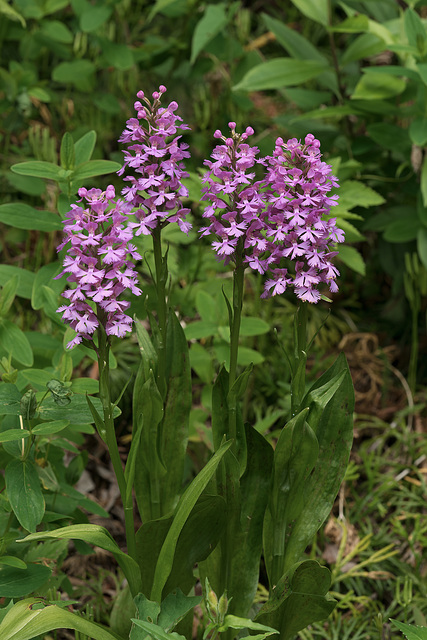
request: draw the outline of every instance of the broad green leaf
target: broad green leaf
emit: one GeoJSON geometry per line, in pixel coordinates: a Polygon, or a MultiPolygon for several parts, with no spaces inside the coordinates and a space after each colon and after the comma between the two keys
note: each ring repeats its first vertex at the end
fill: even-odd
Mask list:
{"type": "Polygon", "coordinates": [[[73,629],[93,640],[122,640],[122,638],[95,623],[56,605],[46,605],[45,599],[30,598],[16,603],[7,613],[0,625],[0,637],[4,640],[32,640],[37,636],[42,636],[56,629],[73,629]]]}
{"type": "Polygon", "coordinates": [[[11,20],[20,22],[23,28],[26,28],[26,22],[23,16],[15,9],[5,0],[0,0],[0,14],[2,14],[11,20]]]}
{"type": "Polygon", "coordinates": [[[410,152],[411,144],[407,130],[394,124],[382,122],[377,122],[367,126],[367,133],[372,139],[380,145],[390,150],[399,152],[404,154],[410,152]]]}
{"type": "Polygon", "coordinates": [[[215,335],[218,331],[218,327],[215,323],[207,321],[201,320],[197,321],[189,323],[184,329],[185,335],[187,340],[198,340],[209,337],[215,335]]]}
{"type": "Polygon", "coordinates": [[[366,267],[365,262],[362,257],[358,250],[353,247],[350,247],[346,245],[341,245],[343,246],[338,247],[338,251],[339,259],[351,269],[362,276],[366,275],[366,267]]]}
{"type": "Polygon", "coordinates": [[[226,615],[224,619],[224,623],[220,626],[219,632],[222,633],[231,628],[234,629],[246,629],[265,632],[264,637],[273,634],[278,634],[277,630],[272,628],[255,622],[250,619],[238,617],[233,615],[226,615]]]}
{"type": "Polygon", "coordinates": [[[182,480],[184,473],[188,439],[189,417],[192,401],[192,390],[191,371],[187,340],[176,314],[171,309],[168,319],[166,342],[166,356],[167,390],[165,399],[163,420],[160,425],[160,455],[167,472],[162,482],[162,505],[163,513],[168,513],[173,511],[182,492],[182,480]]]}
{"type": "Polygon", "coordinates": [[[293,86],[301,84],[316,77],[328,68],[324,63],[317,60],[296,60],[292,58],[277,58],[253,67],[233,89],[236,91],[256,91],[270,89],[278,89],[289,86],[293,86]]]}
{"type": "Polygon", "coordinates": [[[0,432],[0,441],[1,443],[5,442],[9,442],[22,440],[26,438],[30,435],[29,431],[25,429],[7,429],[7,430],[0,432]]]}
{"type": "Polygon", "coordinates": [[[282,47],[284,47],[291,57],[295,59],[306,60],[318,60],[325,63],[325,58],[311,42],[304,37],[296,30],[289,27],[283,22],[271,17],[267,13],[262,13],[262,19],[267,28],[275,35],[277,40],[282,47]]]}
{"type": "Polygon", "coordinates": [[[13,556],[6,556],[6,555],[0,557],[0,565],[4,565],[12,567],[19,569],[26,569],[27,565],[24,561],[17,557],[13,556]]]}
{"type": "Polygon", "coordinates": [[[226,26],[228,19],[225,11],[226,7],[226,3],[221,3],[217,4],[207,4],[204,15],[197,24],[193,32],[191,58],[189,63],[193,64],[199,54],[210,41],[226,26]]]}
{"type": "Polygon", "coordinates": [[[6,488],[9,501],[16,516],[21,525],[27,530],[34,533],[37,525],[41,522],[45,509],[45,505],[40,483],[34,463],[29,460],[12,459],[7,465],[5,471],[6,488]]]}
{"type": "Polygon", "coordinates": [[[38,435],[49,435],[57,433],[61,431],[66,428],[69,424],[69,420],[58,420],[50,422],[36,425],[32,430],[32,433],[38,435]]]}
{"type": "Polygon", "coordinates": [[[407,38],[410,45],[418,50],[422,56],[425,52],[427,38],[426,29],[418,14],[412,8],[407,8],[404,14],[404,25],[407,38]]]}
{"type": "Polygon", "coordinates": [[[107,160],[90,160],[76,167],[72,177],[72,181],[82,181],[88,178],[117,172],[122,167],[119,163],[107,160]]]}
{"type": "Polygon", "coordinates": [[[419,82],[419,75],[414,69],[397,65],[391,65],[384,66],[371,66],[365,71],[370,74],[374,74],[388,75],[407,78],[419,82]]]}
{"type": "Polygon", "coordinates": [[[38,210],[24,203],[8,203],[0,205],[0,222],[21,229],[30,230],[51,231],[64,229],[61,221],[57,214],[49,211],[44,211],[38,210]]]}
{"type": "Polygon", "coordinates": [[[131,68],[134,64],[134,57],[131,49],[125,44],[123,44],[112,42],[106,39],[102,39],[102,54],[106,64],[120,70],[125,71],[131,68]]]}
{"type": "Polygon", "coordinates": [[[339,225],[341,229],[345,232],[345,241],[351,243],[356,242],[360,242],[366,239],[364,235],[359,232],[357,228],[345,219],[340,219],[339,225]]]}
{"type": "Polygon", "coordinates": [[[86,542],[100,547],[112,553],[123,571],[130,585],[131,591],[135,594],[139,592],[140,574],[138,566],[134,560],[125,553],[121,551],[107,530],[103,527],[92,524],[76,524],[50,531],[33,533],[21,540],[23,542],[29,542],[35,540],[54,539],[73,539],[82,540],[86,542]]]}
{"type": "Polygon", "coordinates": [[[418,230],[417,237],[417,246],[418,254],[423,265],[427,268],[427,229],[424,227],[418,230]]]}
{"type": "Polygon", "coordinates": [[[197,605],[199,605],[202,599],[202,596],[187,596],[179,589],[175,589],[174,591],[168,594],[161,604],[161,608],[159,616],[157,620],[158,624],[166,631],[171,631],[186,614],[197,605]]]}
{"type": "Polygon", "coordinates": [[[52,72],[52,80],[62,84],[70,84],[83,91],[90,91],[92,87],[92,81],[96,67],[92,61],[85,59],[81,59],[68,62],[62,62],[55,67],[52,72]]]}
{"type": "Polygon", "coordinates": [[[362,14],[358,14],[350,17],[346,19],[342,22],[337,25],[330,27],[330,31],[342,33],[355,33],[364,32],[369,29],[369,20],[367,16],[362,14]]]}
{"type": "Polygon", "coordinates": [[[114,599],[114,603],[110,615],[110,627],[113,632],[121,634],[125,638],[130,638],[130,633],[132,625],[131,619],[135,614],[136,608],[128,584],[122,586],[114,599]]]}
{"type": "Polygon", "coordinates": [[[416,211],[408,211],[406,216],[400,219],[392,221],[385,230],[383,237],[389,242],[401,243],[410,241],[415,239],[420,228],[422,227],[416,211]]]}
{"type": "Polygon", "coordinates": [[[364,207],[379,206],[385,202],[384,197],[360,181],[347,180],[342,183],[339,192],[339,198],[338,205],[334,207],[332,211],[334,218],[336,214],[339,218],[341,209],[347,210],[359,206],[364,207]]]}
{"type": "Polygon", "coordinates": [[[427,63],[423,63],[422,64],[418,64],[417,63],[416,68],[424,84],[427,84],[427,63]]]}
{"type": "Polygon", "coordinates": [[[270,325],[265,321],[260,318],[247,316],[241,318],[240,336],[252,336],[261,335],[267,333],[270,329],[270,325]]]}
{"type": "Polygon", "coordinates": [[[357,84],[351,98],[355,100],[381,100],[393,97],[402,93],[406,87],[406,83],[404,79],[390,75],[386,73],[370,73],[367,69],[357,84]]]}
{"type": "MultiPolygon", "coordinates": [[[[225,502],[220,496],[202,495],[198,500],[190,514],[179,536],[174,556],[172,569],[162,593],[166,594],[178,587],[187,594],[196,583],[193,573],[194,565],[206,559],[217,544],[224,530],[225,524],[225,502]]],[[[173,516],[146,522],[141,526],[136,535],[138,560],[141,569],[143,593],[151,591],[152,584],[159,554],[172,522],[173,516]]]]}
{"type": "Polygon", "coordinates": [[[141,627],[148,635],[156,640],[186,640],[184,636],[181,635],[174,632],[170,633],[165,632],[160,626],[152,623],[136,619],[132,619],[132,621],[137,627],[141,627]]]}
{"type": "Polygon", "coordinates": [[[68,44],[72,43],[74,38],[73,34],[69,28],[62,22],[58,20],[43,20],[40,26],[41,33],[54,41],[59,42],[64,44],[68,44]]]}
{"type": "Polygon", "coordinates": [[[43,287],[48,285],[58,296],[62,291],[64,286],[62,282],[54,279],[59,273],[62,268],[61,262],[53,262],[42,266],[35,275],[35,276],[31,298],[31,307],[36,310],[43,308],[46,304],[46,296],[43,287]]]}
{"type": "MultiPolygon", "coordinates": [[[[74,424],[92,424],[94,420],[87,404],[86,397],[77,394],[72,396],[71,402],[63,406],[56,404],[53,398],[49,397],[45,399],[39,409],[40,418],[46,422],[55,420],[70,420],[71,416],[74,424]]],[[[91,401],[100,414],[102,414],[102,405],[100,399],[91,397],[91,401]]],[[[117,408],[114,413],[116,417],[120,412],[117,408]]]]}
{"type": "Polygon", "coordinates": [[[45,182],[42,179],[29,176],[22,176],[17,174],[10,171],[6,175],[7,181],[13,186],[15,190],[31,196],[41,196],[45,192],[46,186],[45,182]]]}
{"type": "Polygon", "coordinates": [[[386,43],[379,37],[371,33],[364,33],[352,41],[343,52],[342,59],[342,64],[345,65],[365,58],[369,58],[385,50],[387,47],[386,43]]]}
{"type": "Polygon", "coordinates": [[[345,116],[350,115],[358,114],[360,112],[355,105],[339,105],[328,107],[324,107],[310,111],[293,118],[292,122],[298,122],[307,119],[322,119],[326,118],[331,119],[336,119],[338,120],[345,116]]]}
{"type": "Polygon", "coordinates": [[[427,144],[427,118],[424,117],[414,118],[409,127],[409,135],[412,143],[418,146],[423,147],[427,144]]]}
{"type": "Polygon", "coordinates": [[[80,27],[83,32],[90,32],[94,31],[104,24],[110,17],[112,12],[112,7],[108,5],[101,4],[96,6],[89,5],[87,9],[80,15],[80,27]]]}
{"type": "Polygon", "coordinates": [[[14,323],[4,318],[0,318],[0,346],[15,359],[26,366],[32,366],[33,362],[33,353],[29,342],[23,331],[14,323]]]}
{"type": "Polygon", "coordinates": [[[259,580],[260,559],[262,551],[262,536],[264,516],[269,494],[273,461],[273,449],[266,439],[255,431],[251,426],[246,425],[245,429],[246,434],[247,459],[245,471],[240,480],[240,525],[233,540],[227,542],[232,545],[231,550],[233,559],[230,583],[233,595],[232,606],[232,611],[239,615],[246,615],[254,600],[259,580]]]}
{"type": "Polygon", "coordinates": [[[99,393],[99,381],[95,379],[83,377],[72,380],[71,389],[72,393],[85,394],[92,394],[99,393]]]}
{"type": "Polygon", "coordinates": [[[294,523],[310,499],[310,495],[307,491],[307,480],[317,461],[319,450],[319,445],[314,431],[306,421],[308,409],[299,412],[282,430],[274,454],[272,482],[264,525],[264,556],[270,584],[275,586],[285,570],[285,552],[287,542],[291,535],[294,523]]]}
{"type": "Polygon", "coordinates": [[[168,15],[168,8],[176,3],[176,0],[155,0],[154,6],[152,7],[148,17],[148,21],[151,21],[154,16],[159,12],[165,14],[163,15],[168,15]]]}
{"type": "Polygon", "coordinates": [[[284,574],[273,589],[269,599],[256,616],[256,620],[279,630],[281,640],[288,640],[294,637],[297,632],[313,622],[327,618],[336,606],[336,601],[327,593],[331,582],[331,576],[329,570],[313,560],[308,560],[293,566],[286,574],[284,574]]]}
{"type": "Polygon", "coordinates": [[[293,4],[295,5],[298,10],[311,20],[318,22],[324,26],[328,25],[328,0],[292,0],[293,4]]]}
{"type": "Polygon", "coordinates": [[[29,161],[16,164],[10,167],[12,171],[20,175],[29,176],[54,180],[58,180],[61,169],[59,166],[50,162],[42,161],[29,161]]]}
{"type": "Polygon", "coordinates": [[[348,462],[353,435],[354,390],[348,366],[344,356],[340,355],[335,362],[312,386],[312,390],[320,387],[326,382],[338,374],[345,373],[339,386],[323,410],[319,419],[310,425],[315,433],[319,443],[319,456],[305,487],[306,504],[294,522],[285,549],[285,567],[289,567],[300,559],[306,547],[313,538],[314,534],[329,515],[345,473],[348,462]],[[330,456],[333,449],[334,455],[330,456]]]}
{"type": "Polygon", "coordinates": [[[0,292],[0,316],[6,316],[12,305],[16,295],[18,286],[19,280],[18,276],[14,275],[9,281],[5,283],[0,292]]]}
{"type": "Polygon", "coordinates": [[[6,383],[0,383],[0,415],[19,415],[20,411],[20,405],[22,394],[14,384],[6,383]]]}
{"type": "Polygon", "coordinates": [[[78,166],[89,161],[92,155],[96,142],[96,133],[93,129],[85,134],[75,142],[74,146],[75,150],[75,165],[78,166]]]}
{"type": "Polygon", "coordinates": [[[198,290],[196,296],[196,307],[197,311],[201,318],[203,322],[208,323],[210,322],[215,324],[219,324],[220,316],[220,308],[216,300],[204,290],[198,290]]]}
{"type": "Polygon", "coordinates": [[[179,536],[193,508],[201,494],[214,474],[221,460],[232,444],[230,441],[224,443],[186,489],[179,502],[171,525],[159,555],[154,577],[151,598],[156,601],[160,601],[163,588],[172,570],[174,555],[179,536]]]}
{"type": "Polygon", "coordinates": [[[46,102],[47,103],[51,101],[51,97],[50,93],[49,93],[40,87],[35,86],[37,87],[32,87],[28,89],[28,94],[29,96],[38,100],[42,102],[46,102]]]}
{"type": "MultiPolygon", "coordinates": [[[[52,573],[51,569],[42,564],[35,564],[29,563],[26,568],[8,567],[0,567],[0,597],[15,598],[20,598],[26,596],[35,591],[45,583],[50,577],[52,573]]],[[[2,634],[6,632],[3,630],[4,620],[0,625],[0,636],[2,640],[7,637],[17,640],[15,635],[7,636],[2,634]]]]}
{"type": "Polygon", "coordinates": [[[421,191],[423,203],[424,207],[427,207],[427,156],[425,156],[423,162],[421,170],[421,191]]]}
{"type": "Polygon", "coordinates": [[[71,134],[67,131],[62,138],[60,150],[60,157],[61,167],[66,170],[73,170],[75,163],[75,158],[74,143],[71,134]]]}
{"type": "Polygon", "coordinates": [[[411,624],[403,623],[399,621],[390,618],[390,621],[406,636],[407,640],[427,640],[427,628],[411,624]]]}

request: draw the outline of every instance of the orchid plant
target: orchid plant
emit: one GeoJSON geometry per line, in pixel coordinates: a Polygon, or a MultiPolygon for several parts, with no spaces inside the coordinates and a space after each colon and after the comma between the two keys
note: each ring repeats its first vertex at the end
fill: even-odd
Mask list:
{"type": "Polygon", "coordinates": [[[113,552],[126,577],[128,597],[128,628],[104,628],[40,599],[22,600],[9,609],[0,625],[2,639],[28,640],[51,628],[72,627],[98,640],[156,638],[192,639],[192,610],[203,598],[194,595],[195,580],[200,579],[209,620],[203,637],[231,639],[245,630],[260,639],[274,635],[286,640],[312,622],[326,618],[337,603],[328,595],[330,572],[313,560],[304,559],[305,550],[330,512],[346,469],[352,440],[353,389],[348,368],[343,355],[308,388],[305,377],[309,344],[306,325],[307,305],[326,298],[321,286],[337,291],[336,245],[345,239],[330,212],[338,197],[327,195],[337,183],[330,166],[321,160],[320,143],[309,133],[303,142],[277,138],[273,155],[262,158],[249,141],[254,132],[250,126],[240,135],[231,121],[228,136],[215,132],[216,145],[202,180],[205,225],[199,236],[213,236],[212,248],[233,272],[233,299],[226,298],[230,327],[230,366],[219,370],[212,392],[213,457],[185,488],[182,484],[187,445],[192,386],[187,342],[178,318],[169,304],[167,255],[162,240],[163,227],[176,222],[185,234],[191,229],[183,199],[189,194],[182,181],[187,177],[184,162],[190,155],[180,136],[188,127],[177,114],[177,102],[162,107],[163,85],[148,98],[139,91],[135,111],[119,140],[126,145],[121,198],[114,189],[79,189],[80,202],[72,205],[64,221],[64,238],[57,250],[66,249],[61,277],[66,274],[70,286],[62,293],[67,302],[57,310],[75,333],[67,348],[91,347],[98,357],[101,412],[87,395],[87,401],[100,437],[107,443],[125,511],[127,553],[121,550],[104,527],[74,524],[31,533],[23,540],[80,539],[113,552]],[[294,352],[286,354],[292,376],[291,393],[292,417],[283,427],[274,448],[264,436],[243,421],[240,404],[253,368],[238,369],[239,338],[247,267],[266,277],[262,297],[278,296],[292,287],[300,303],[295,319],[294,352]],[[111,336],[124,337],[135,327],[141,358],[133,392],[133,437],[124,469],[120,458],[114,425],[118,399],[112,399],[109,381],[111,336]],[[156,316],[149,313],[150,331],[127,314],[132,296],[142,295],[135,263],[142,258],[133,242],[140,234],[152,237],[155,270],[156,316]],[[263,557],[267,573],[269,597],[262,607],[253,607],[263,557]],[[134,499],[143,525],[135,530],[134,499]]]}

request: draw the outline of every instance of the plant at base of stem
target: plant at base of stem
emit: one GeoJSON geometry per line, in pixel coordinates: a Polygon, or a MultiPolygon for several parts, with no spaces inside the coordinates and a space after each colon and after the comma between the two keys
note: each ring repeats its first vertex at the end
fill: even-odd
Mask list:
{"type": "Polygon", "coordinates": [[[96,350],[98,357],[100,385],[100,394],[103,410],[103,430],[113,465],[125,511],[126,534],[129,554],[135,557],[135,538],[132,502],[127,499],[127,487],[115,435],[112,400],[110,395],[109,366],[110,335],[121,337],[132,330],[132,319],[124,313],[131,303],[118,297],[128,289],[135,295],[141,295],[141,290],[137,284],[137,274],[131,260],[142,258],[130,242],[133,233],[126,223],[131,206],[122,200],[115,200],[115,188],[110,185],[104,193],[98,189],[79,189],[79,195],[90,205],[86,208],[73,204],[64,225],[65,237],[58,250],[70,243],[59,278],[65,273],[69,273],[68,281],[76,284],[75,288],[66,290],[62,295],[71,302],[59,308],[64,320],[76,331],[76,337],[66,345],[69,349],[85,340],[96,350]],[[98,338],[97,346],[92,341],[95,332],[98,338]]]}

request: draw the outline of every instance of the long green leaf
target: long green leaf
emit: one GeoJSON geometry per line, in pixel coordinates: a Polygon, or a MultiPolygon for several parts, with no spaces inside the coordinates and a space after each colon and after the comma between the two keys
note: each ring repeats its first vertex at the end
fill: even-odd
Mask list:
{"type": "Polygon", "coordinates": [[[10,166],[11,170],[19,175],[30,176],[47,179],[55,180],[55,181],[59,179],[59,175],[62,170],[59,166],[50,162],[42,161],[29,161],[27,162],[20,163],[10,166]]]}
{"type": "Polygon", "coordinates": [[[222,445],[203,469],[191,483],[182,496],[178,504],[174,518],[163,545],[160,553],[156,568],[151,595],[152,600],[160,602],[164,585],[165,585],[173,566],[174,555],[179,536],[191,512],[197,501],[215,472],[221,460],[232,444],[229,440],[222,445]]]}
{"type": "Polygon", "coordinates": [[[314,78],[329,68],[326,64],[317,60],[296,60],[292,58],[277,58],[255,66],[251,69],[233,89],[236,91],[257,91],[271,89],[278,89],[290,86],[296,86],[314,78]]]}
{"type": "Polygon", "coordinates": [[[46,605],[44,599],[30,598],[16,603],[7,613],[0,625],[0,636],[2,640],[31,640],[36,636],[41,636],[55,629],[73,629],[95,640],[123,640],[123,639],[98,625],[56,605],[46,605]]]}
{"type": "Polygon", "coordinates": [[[41,521],[43,517],[45,509],[45,504],[38,476],[35,467],[35,463],[29,460],[12,459],[8,464],[5,471],[6,488],[8,497],[13,510],[21,525],[28,531],[35,532],[37,526],[41,521]]]}
{"type": "Polygon", "coordinates": [[[35,540],[52,539],[78,539],[100,547],[112,553],[123,571],[130,585],[131,591],[136,594],[140,589],[140,572],[137,563],[129,556],[120,549],[107,530],[103,527],[92,524],[77,524],[50,531],[33,533],[19,541],[22,542],[29,542],[35,540]]]}

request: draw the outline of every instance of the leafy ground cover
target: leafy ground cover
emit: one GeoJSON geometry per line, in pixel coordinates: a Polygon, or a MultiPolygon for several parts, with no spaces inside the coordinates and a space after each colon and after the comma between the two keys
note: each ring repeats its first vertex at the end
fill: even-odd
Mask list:
{"type": "MultiPolygon", "coordinates": [[[[425,331],[427,283],[427,115],[425,111],[427,75],[426,2],[298,0],[261,7],[258,3],[169,1],[152,2],[65,0],[16,0],[0,4],[0,27],[1,183],[0,348],[2,380],[42,394],[52,375],[68,382],[64,388],[52,389],[48,409],[56,425],[50,433],[38,433],[39,464],[34,482],[41,484],[50,517],[61,527],[70,521],[102,524],[124,543],[124,523],[106,449],[95,431],[84,395],[98,393],[98,368],[89,351],[64,351],[64,326],[56,312],[62,285],[52,278],[59,272],[56,249],[62,227],[58,213],[66,214],[79,186],[120,184],[114,173],[123,163],[117,139],[140,88],[148,93],[164,83],[192,130],[184,135],[191,151],[188,206],[195,229],[202,225],[200,165],[213,149],[212,133],[234,120],[241,131],[252,125],[260,152],[271,154],[276,136],[303,138],[308,131],[321,140],[324,157],[340,180],[339,205],[333,210],[347,238],[339,253],[339,289],[331,304],[312,305],[307,323],[311,337],[325,323],[315,340],[309,360],[309,380],[315,380],[341,350],[346,354],[356,391],[355,437],[350,466],[330,518],[307,550],[307,556],[331,568],[337,608],[325,623],[315,623],[299,634],[301,639],[402,637],[389,618],[426,626],[426,515],[425,331]],[[80,420],[74,425],[67,424],[53,399],[66,398],[68,388],[81,400],[80,420]]],[[[186,480],[203,467],[213,449],[210,425],[212,388],[219,364],[228,359],[228,312],[222,291],[231,294],[231,277],[196,231],[186,236],[169,227],[166,231],[172,299],[189,343],[195,405],[191,413],[186,480]]],[[[67,558],[68,541],[57,540],[18,547],[14,541],[24,515],[11,511],[14,491],[0,493],[3,581],[7,584],[7,571],[41,558],[50,575],[34,575],[29,589],[3,590],[3,604],[36,591],[50,600],[63,593],[90,617],[104,624],[120,624],[120,605],[127,597],[121,573],[111,556],[76,540],[67,558]]],[[[262,278],[248,273],[239,366],[255,365],[243,402],[243,417],[274,443],[290,414],[290,372],[280,345],[290,348],[296,299],[291,294],[260,301],[262,278]]],[[[114,342],[111,370],[112,397],[118,397],[125,383],[136,374],[139,359],[134,338],[114,342]]],[[[147,301],[135,299],[131,309],[148,329],[147,313],[156,307],[151,246],[141,236],[137,249],[148,258],[139,267],[147,301]]],[[[130,384],[121,400],[117,424],[120,454],[125,461],[131,439],[130,384]]],[[[11,436],[2,436],[1,467],[5,468],[22,443],[11,436]]],[[[199,610],[193,634],[201,636],[207,612],[199,610]]],[[[5,410],[0,433],[12,431],[14,417],[5,410]]],[[[60,632],[50,637],[83,639],[83,632],[60,632]]],[[[262,579],[255,599],[258,604],[268,599],[262,579]]],[[[24,529],[32,530],[30,502],[24,529]]],[[[17,400],[3,397],[3,407],[17,400]]]]}

